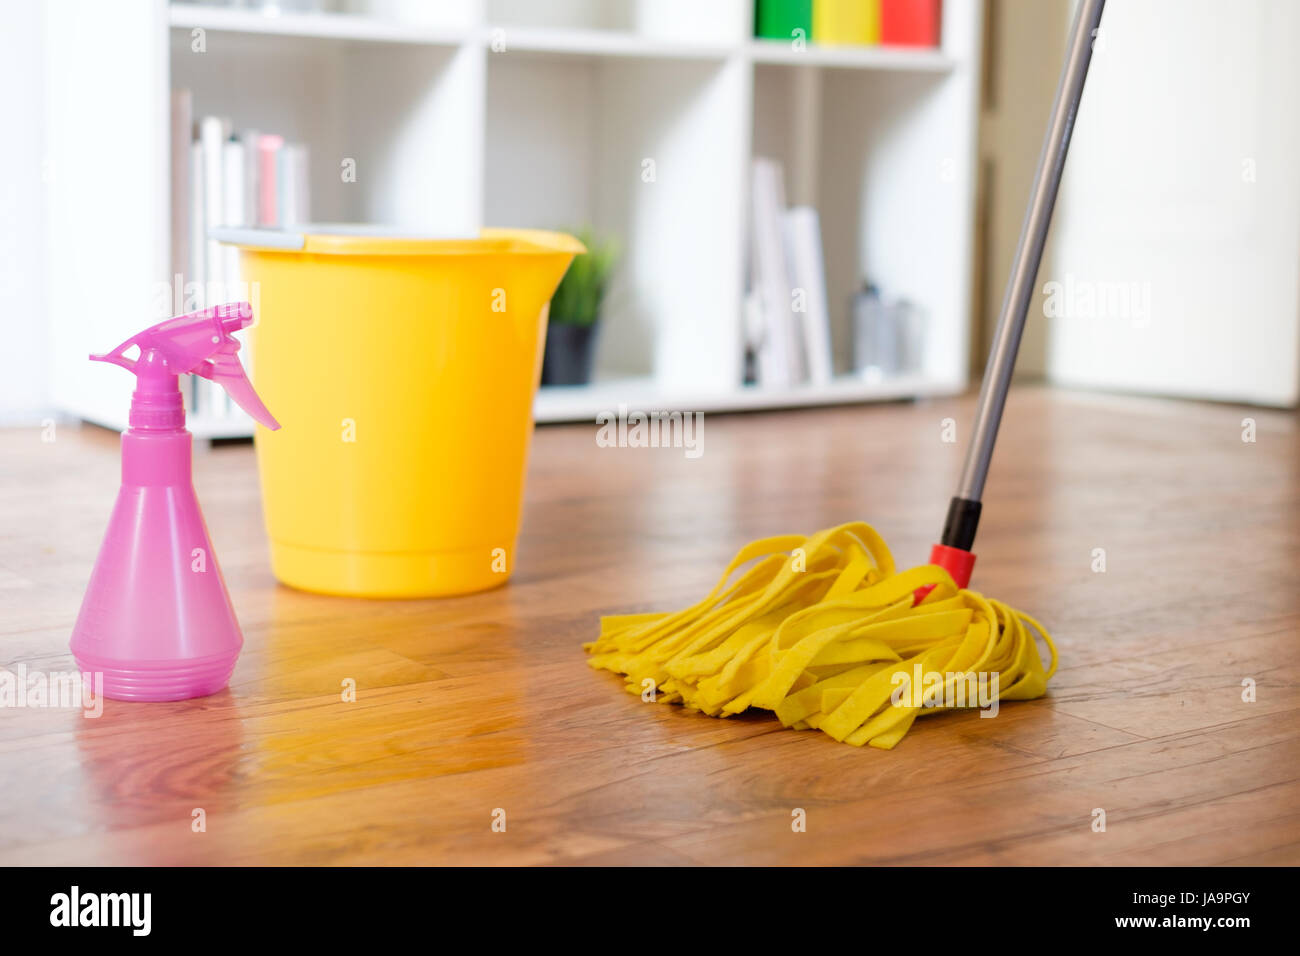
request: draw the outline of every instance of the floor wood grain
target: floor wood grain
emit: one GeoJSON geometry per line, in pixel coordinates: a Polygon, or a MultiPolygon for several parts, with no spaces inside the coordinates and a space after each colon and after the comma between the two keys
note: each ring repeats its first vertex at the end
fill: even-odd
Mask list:
{"type": "MultiPolygon", "coordinates": [[[[508,588],[452,600],[388,602],[334,599],[277,587],[269,571],[250,446],[200,450],[195,482],[245,634],[246,646],[229,690],[204,700],[142,706],[109,701],[98,720],[71,710],[0,707],[0,863],[629,864],[1018,863],[1189,864],[1300,863],[1300,433],[1294,413],[1080,394],[1033,388],[1013,391],[986,498],[975,586],[1039,617],[1055,634],[1063,661],[1046,700],[1007,704],[992,721],[967,713],[926,716],[892,753],[853,748],[758,717],[721,721],[637,701],[614,676],[589,670],[580,649],[603,612],[670,608],[699,598],[737,547],[751,538],[864,518],[880,529],[904,567],[925,558],[956,482],[973,400],[705,418],[703,456],[690,461],[680,450],[598,448],[593,425],[542,428],[535,439],[517,573],[508,588]],[[959,423],[958,444],[940,440],[947,417],[959,423]],[[1242,418],[1256,419],[1257,441],[1242,442],[1242,418]],[[807,812],[807,833],[791,831],[794,809],[807,812]],[[345,678],[359,687],[355,704],[340,700],[345,678]],[[1106,810],[1106,832],[1092,831],[1094,808],[1106,810]],[[1256,681],[1256,702],[1242,702],[1245,678],[1256,681]],[[194,809],[205,811],[206,832],[192,832],[194,809]],[[1105,548],[1106,572],[1092,570],[1096,548],[1105,548]]],[[[39,429],[0,431],[0,667],[71,670],[67,641],[117,487],[116,435],[63,425],[50,443],[39,429]]]]}

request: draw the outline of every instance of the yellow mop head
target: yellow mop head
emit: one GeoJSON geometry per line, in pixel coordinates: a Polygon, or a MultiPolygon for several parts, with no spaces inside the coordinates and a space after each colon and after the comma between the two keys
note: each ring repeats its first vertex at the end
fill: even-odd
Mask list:
{"type": "Polygon", "coordinates": [[[785,727],[820,730],[838,741],[890,749],[902,738],[918,715],[937,710],[1040,697],[1056,668],[1056,650],[1047,632],[1027,614],[958,586],[945,568],[927,564],[898,574],[885,541],[866,523],[850,523],[809,536],[789,535],[754,541],[735,556],[712,591],[700,603],[676,612],[602,617],[600,638],[585,645],[593,667],[623,674],[628,691],[659,702],[676,702],[709,715],[726,717],[754,707],[773,711],[785,727]],[[1052,657],[1045,671],[1034,636],[1041,635],[1052,657]],[[917,604],[917,590],[932,587],[917,604]]]}

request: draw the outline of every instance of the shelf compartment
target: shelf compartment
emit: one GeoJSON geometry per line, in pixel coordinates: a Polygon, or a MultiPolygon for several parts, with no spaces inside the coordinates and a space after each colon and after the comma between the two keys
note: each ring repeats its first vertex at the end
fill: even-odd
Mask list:
{"type": "Polygon", "coordinates": [[[941,50],[882,46],[877,45],[857,47],[820,47],[812,43],[798,50],[784,40],[754,40],[747,47],[748,56],[756,63],[784,65],[800,65],[842,69],[930,72],[944,73],[955,69],[958,61],[941,50]]]}
{"type": "Polygon", "coordinates": [[[170,25],[178,29],[201,29],[224,33],[347,42],[413,45],[455,45],[467,39],[470,32],[462,26],[434,26],[410,24],[366,15],[342,13],[292,13],[268,14],[260,11],[217,7],[199,4],[172,4],[169,9],[170,25]]]}
{"type": "Polygon", "coordinates": [[[645,59],[720,60],[734,53],[734,48],[723,45],[643,37],[633,32],[590,29],[562,29],[542,27],[501,27],[488,28],[487,41],[490,50],[497,55],[524,53],[540,56],[600,57],[621,57],[645,59]],[[499,39],[504,45],[504,50],[498,51],[492,45],[499,39]]]}
{"type": "Polygon", "coordinates": [[[485,10],[486,22],[507,32],[507,40],[517,30],[552,32],[558,36],[589,34],[633,38],[638,43],[664,43],[680,47],[717,46],[734,47],[742,38],[749,28],[751,0],[615,0],[549,0],[545,4],[532,0],[487,0],[485,10]]]}
{"type": "Polygon", "coordinates": [[[809,205],[819,210],[835,371],[839,374],[852,373],[852,300],[868,279],[888,298],[906,298],[926,314],[919,373],[925,380],[952,381],[963,378],[969,309],[965,263],[970,249],[972,185],[969,181],[969,154],[973,147],[973,124],[952,123],[956,101],[970,92],[965,75],[943,73],[869,72],[764,64],[755,66],[753,105],[753,152],[782,162],[789,205],[809,205]],[[853,123],[835,120],[853,115],[853,123]]]}
{"type": "Polygon", "coordinates": [[[743,274],[742,239],[746,66],[737,62],[668,62],[618,58],[537,59],[504,53],[488,55],[485,209],[486,225],[564,229],[589,225],[602,235],[615,237],[623,253],[608,295],[597,346],[596,369],[602,376],[652,376],[666,383],[696,381],[712,389],[731,388],[740,381],[738,331],[743,274]]]}
{"type": "Polygon", "coordinates": [[[229,116],[237,130],[253,128],[305,144],[310,151],[311,217],[314,221],[365,221],[443,233],[476,233],[481,213],[477,193],[481,160],[476,103],[482,81],[482,51],[472,47],[380,47],[364,44],[337,49],[311,44],[282,45],[273,36],[240,36],[235,44],[208,41],[205,53],[192,52],[187,32],[171,31],[171,85],[192,90],[194,116],[229,116]],[[342,175],[344,160],[355,160],[355,181],[342,175]],[[446,182],[462,183],[469,189],[442,189],[446,182]]]}

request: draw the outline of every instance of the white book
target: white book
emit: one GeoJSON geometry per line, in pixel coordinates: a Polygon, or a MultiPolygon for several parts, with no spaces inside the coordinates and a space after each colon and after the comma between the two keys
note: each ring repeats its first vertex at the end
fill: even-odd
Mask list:
{"type": "MultiPolygon", "coordinates": [[[[223,148],[223,200],[225,213],[222,225],[233,226],[254,225],[255,201],[250,195],[249,171],[256,168],[256,150],[249,146],[246,132],[242,138],[228,137],[223,148]]],[[[254,299],[244,282],[240,267],[238,247],[222,246],[224,260],[223,267],[228,301],[254,299]]],[[[241,344],[240,359],[248,374],[252,376],[252,356],[245,330],[234,334],[241,344]]],[[[225,412],[227,417],[246,419],[246,414],[231,402],[227,394],[225,400],[225,412]]]]}
{"type": "MultiPolygon", "coordinates": [[[[222,186],[224,166],[225,124],[220,117],[204,116],[199,124],[199,139],[203,170],[203,204],[205,227],[205,307],[225,302],[224,249],[220,243],[206,235],[207,228],[221,224],[225,214],[222,186]]],[[[199,384],[197,410],[200,415],[211,418],[224,418],[228,402],[224,390],[216,383],[203,379],[199,384]]]]}
{"type": "Polygon", "coordinates": [[[257,129],[245,129],[239,135],[239,139],[244,148],[245,163],[243,176],[244,196],[243,224],[255,227],[258,223],[258,205],[260,198],[259,185],[260,181],[259,170],[260,160],[258,146],[261,135],[257,129]]]}
{"type": "MultiPolygon", "coordinates": [[[[223,201],[222,226],[243,226],[248,224],[246,217],[246,194],[245,189],[246,159],[244,145],[236,139],[230,138],[223,145],[222,195],[223,201]]],[[[223,262],[222,271],[232,298],[237,298],[241,295],[239,281],[238,248],[233,246],[220,246],[223,262]]]]}
{"type": "Polygon", "coordinates": [[[197,296],[192,303],[196,309],[203,306],[203,291],[206,280],[205,260],[207,247],[204,200],[205,194],[203,153],[201,146],[196,140],[190,144],[190,163],[189,225],[190,229],[188,281],[191,285],[187,292],[194,291],[197,296]]]}
{"type": "MultiPolygon", "coordinates": [[[[210,228],[222,224],[226,212],[222,189],[224,162],[223,154],[225,141],[223,122],[218,116],[204,116],[199,123],[199,139],[203,160],[204,175],[203,188],[203,206],[206,225],[210,228]]],[[[221,244],[214,239],[206,238],[205,264],[207,273],[207,285],[214,301],[204,303],[208,305],[216,305],[225,293],[222,289],[223,275],[223,250],[221,244]]]]}
{"type": "Polygon", "coordinates": [[[185,292],[184,285],[191,267],[190,249],[191,237],[191,183],[192,97],[188,88],[171,91],[171,147],[170,158],[171,190],[170,196],[171,254],[169,282],[180,282],[179,295],[183,299],[185,292]]]}
{"type": "MultiPolygon", "coordinates": [[[[224,213],[222,225],[230,226],[248,226],[247,166],[247,148],[233,135],[227,138],[223,146],[223,182],[222,186],[224,213]]],[[[221,249],[223,260],[223,274],[227,291],[226,298],[232,301],[250,298],[241,276],[238,247],[222,245],[221,249]]],[[[224,395],[224,408],[226,417],[244,418],[245,414],[224,395]]],[[[240,332],[241,349],[240,358],[251,376],[251,365],[246,341],[240,332]]]]}
{"type": "Polygon", "coordinates": [[[762,342],[758,352],[758,374],[760,385],[783,389],[803,379],[798,340],[795,335],[794,314],[791,307],[793,286],[790,280],[784,248],[783,221],[785,206],[781,165],[773,160],[755,157],[752,170],[751,249],[751,283],[761,299],[764,318],[762,342]]]}
{"type": "Polygon", "coordinates": [[[791,277],[795,288],[801,290],[803,310],[795,312],[802,337],[803,353],[807,366],[809,382],[819,385],[829,384],[834,374],[829,312],[826,293],[824,260],[818,212],[810,206],[793,207],[786,212],[784,222],[786,246],[791,277]]]}
{"type": "MultiPolygon", "coordinates": [[[[189,250],[190,264],[186,272],[185,310],[196,310],[205,306],[206,272],[205,264],[207,245],[204,200],[204,168],[202,146],[195,140],[190,143],[190,193],[188,198],[190,210],[189,216],[190,234],[189,250]]],[[[189,376],[185,390],[188,412],[197,413],[199,409],[199,384],[202,380],[196,376],[189,376]]]]}
{"type": "Polygon", "coordinates": [[[297,143],[284,145],[279,154],[277,169],[279,190],[277,197],[280,225],[296,225],[310,222],[308,155],[307,147],[297,143]]]}

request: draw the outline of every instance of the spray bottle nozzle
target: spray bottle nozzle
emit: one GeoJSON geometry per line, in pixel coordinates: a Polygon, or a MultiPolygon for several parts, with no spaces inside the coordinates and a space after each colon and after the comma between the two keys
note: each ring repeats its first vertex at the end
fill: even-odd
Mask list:
{"type": "Polygon", "coordinates": [[[246,302],[238,302],[215,307],[218,319],[226,332],[231,333],[241,330],[252,323],[253,315],[251,305],[246,302]]]}
{"type": "Polygon", "coordinates": [[[252,306],[246,302],[224,304],[165,320],[133,336],[107,354],[89,356],[92,360],[109,362],[121,366],[136,375],[140,383],[140,392],[153,391],[166,384],[164,376],[195,374],[220,384],[240,408],[271,431],[280,427],[255,392],[237,355],[240,345],[233,333],[250,325],[253,319],[252,306]],[[139,356],[131,359],[124,354],[133,347],[139,348],[139,356]]]}

